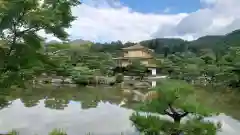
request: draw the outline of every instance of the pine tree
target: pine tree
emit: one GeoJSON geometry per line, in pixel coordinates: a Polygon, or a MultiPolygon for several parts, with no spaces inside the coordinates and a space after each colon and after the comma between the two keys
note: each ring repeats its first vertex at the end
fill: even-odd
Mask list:
{"type": "Polygon", "coordinates": [[[151,112],[144,115],[138,112],[134,113],[130,118],[137,130],[147,135],[182,135],[180,134],[187,135],[216,135],[218,127],[214,124],[208,121],[204,121],[204,117],[213,115],[214,113],[208,109],[204,107],[198,102],[192,86],[187,83],[183,81],[173,80],[162,80],[159,84],[154,90],[158,91],[158,98],[157,98],[144,102],[138,111],[151,112]],[[161,118],[160,115],[165,115],[169,116],[172,120],[161,118]],[[156,113],[158,115],[152,115],[156,113]]]}

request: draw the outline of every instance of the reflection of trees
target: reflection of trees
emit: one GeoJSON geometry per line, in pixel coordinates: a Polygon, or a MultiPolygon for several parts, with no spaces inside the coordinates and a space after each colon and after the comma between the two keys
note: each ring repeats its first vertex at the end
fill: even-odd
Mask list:
{"type": "Polygon", "coordinates": [[[23,103],[25,107],[32,107],[37,106],[40,100],[44,100],[45,107],[53,109],[63,109],[68,106],[68,105],[70,101],[74,101],[81,102],[83,110],[84,109],[92,108],[96,107],[99,102],[102,101],[104,102],[107,101],[111,103],[118,104],[121,102],[122,98],[121,91],[117,90],[114,88],[99,87],[93,88],[87,88],[85,87],[81,88],[59,87],[51,86],[46,87],[39,88],[20,89],[13,91],[9,96],[3,97],[5,98],[0,97],[0,109],[5,107],[9,105],[10,101],[17,100],[15,99],[20,99],[22,103],[23,103]]]}
{"type": "Polygon", "coordinates": [[[63,99],[49,98],[51,99],[46,98],[48,99],[45,99],[44,104],[45,102],[45,107],[53,109],[61,110],[68,106],[69,102],[69,100],[63,99]]]}
{"type": "Polygon", "coordinates": [[[15,96],[20,96],[15,98],[20,98],[20,99],[26,108],[27,107],[33,107],[37,105],[41,99],[44,99],[44,92],[43,94],[40,90],[36,89],[25,89],[27,90],[23,90],[17,91],[17,92],[15,96]]]}
{"type": "Polygon", "coordinates": [[[21,100],[23,103],[25,107],[32,107],[36,106],[39,102],[39,99],[35,99],[34,97],[24,97],[22,98],[21,99],[21,100]]]}
{"type": "Polygon", "coordinates": [[[10,97],[11,89],[0,88],[0,109],[2,109],[9,106],[10,104],[11,106],[12,101],[11,103],[12,99],[10,98],[8,97],[10,97]]]}
{"type": "Polygon", "coordinates": [[[82,110],[83,109],[96,108],[98,104],[98,102],[96,101],[84,101],[82,102],[81,103],[82,110]]]}
{"type": "Polygon", "coordinates": [[[6,98],[1,96],[0,99],[0,109],[2,109],[10,105],[12,103],[6,99],[6,98]]]}

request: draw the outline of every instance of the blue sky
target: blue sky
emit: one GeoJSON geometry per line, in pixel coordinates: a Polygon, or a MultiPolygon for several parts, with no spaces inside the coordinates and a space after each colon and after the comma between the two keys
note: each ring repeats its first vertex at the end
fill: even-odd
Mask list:
{"type": "Polygon", "coordinates": [[[187,12],[187,13],[195,11],[201,7],[200,1],[198,0],[120,0],[121,3],[133,9],[134,11],[146,13],[159,13],[164,12],[165,9],[169,9],[169,13],[178,13],[187,12]]]}

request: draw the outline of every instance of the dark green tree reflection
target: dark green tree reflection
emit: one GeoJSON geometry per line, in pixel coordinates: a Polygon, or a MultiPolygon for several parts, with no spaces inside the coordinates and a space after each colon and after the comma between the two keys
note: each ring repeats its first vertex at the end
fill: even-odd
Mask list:
{"type": "Polygon", "coordinates": [[[94,101],[85,101],[81,102],[81,108],[83,109],[96,108],[98,104],[98,102],[93,100],[94,101]]]}
{"type": "Polygon", "coordinates": [[[11,103],[11,102],[7,100],[4,96],[0,96],[0,109],[2,109],[10,105],[11,103]]]}
{"type": "Polygon", "coordinates": [[[45,102],[45,107],[49,108],[54,109],[60,110],[63,109],[68,106],[69,102],[69,100],[65,99],[50,98],[46,98],[48,99],[45,99],[44,104],[45,102]]]}
{"type": "Polygon", "coordinates": [[[90,88],[84,87],[80,88],[74,87],[76,88],[64,86],[60,87],[54,86],[43,86],[40,88],[32,88],[30,87],[26,89],[15,89],[10,91],[9,95],[3,96],[0,97],[0,109],[7,107],[11,102],[12,101],[19,99],[21,100],[25,107],[33,107],[39,104],[41,100],[43,100],[44,106],[47,108],[61,110],[65,109],[71,101],[79,102],[79,104],[81,104],[82,109],[86,109],[93,108],[97,107],[97,106],[100,101],[105,102],[109,102],[115,104],[119,104],[122,100],[123,98],[120,90],[116,88],[112,87],[113,88],[101,87],[94,87],[90,88]]]}

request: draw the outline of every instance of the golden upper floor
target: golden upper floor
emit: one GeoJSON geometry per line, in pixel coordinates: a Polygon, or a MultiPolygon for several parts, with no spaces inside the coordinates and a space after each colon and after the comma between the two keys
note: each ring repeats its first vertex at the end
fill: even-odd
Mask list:
{"type": "Polygon", "coordinates": [[[153,51],[140,45],[141,44],[138,44],[136,45],[124,48],[123,49],[123,57],[128,58],[152,58],[152,55],[153,51]]]}
{"type": "Polygon", "coordinates": [[[121,57],[115,58],[114,58],[116,61],[117,65],[124,67],[130,64],[132,60],[136,59],[140,60],[141,63],[149,67],[154,67],[156,66],[154,61],[153,54],[153,50],[149,49],[144,47],[139,44],[136,45],[128,47],[122,49],[123,51],[123,55],[121,57]]]}

